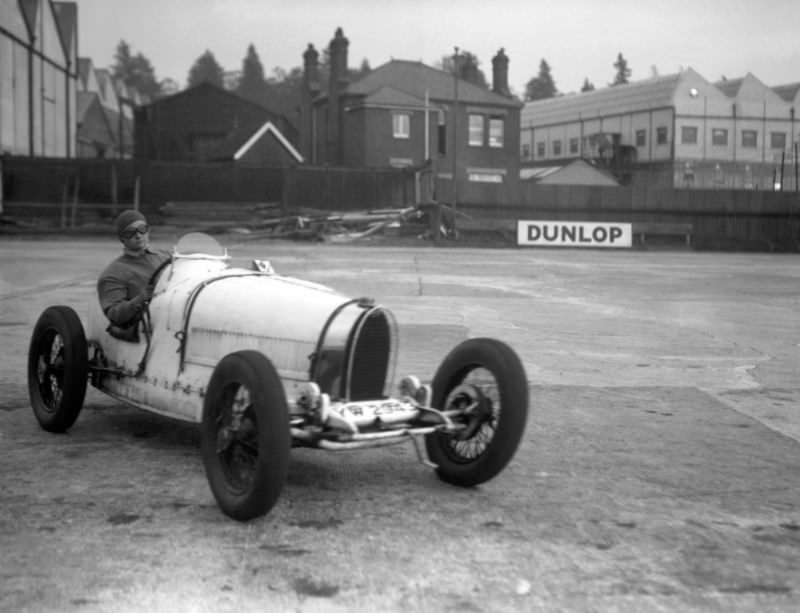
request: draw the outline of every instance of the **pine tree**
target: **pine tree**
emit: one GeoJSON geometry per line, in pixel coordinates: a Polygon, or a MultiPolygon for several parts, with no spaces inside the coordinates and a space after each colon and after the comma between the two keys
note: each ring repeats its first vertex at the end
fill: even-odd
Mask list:
{"type": "Polygon", "coordinates": [[[161,94],[161,87],[159,82],[156,78],[154,69],[149,60],[140,53],[132,56],[130,45],[124,40],[120,40],[117,46],[111,71],[114,78],[123,82],[126,86],[134,88],[140,93],[150,98],[154,98],[161,94]]]}
{"type": "Polygon", "coordinates": [[[223,69],[217,62],[210,50],[206,50],[205,53],[198,58],[190,69],[187,81],[188,87],[192,87],[200,84],[204,82],[209,82],[220,87],[224,87],[223,69]]]}
{"type": "MultiPolygon", "coordinates": [[[[458,78],[471,83],[485,89],[489,88],[485,74],[480,67],[480,62],[475,54],[467,50],[463,50],[458,53],[458,78]]],[[[453,56],[446,55],[437,63],[437,67],[443,71],[452,74],[456,74],[456,65],[453,56]]]]}
{"type": "Polygon", "coordinates": [[[261,103],[265,102],[265,98],[267,86],[265,79],[263,66],[252,42],[248,47],[246,56],[243,60],[241,77],[235,91],[241,96],[256,103],[261,103]]]}
{"type": "Polygon", "coordinates": [[[616,61],[613,65],[617,70],[614,81],[611,85],[614,86],[628,83],[632,72],[628,65],[627,61],[620,52],[617,57],[616,61]]]}
{"type": "Polygon", "coordinates": [[[553,79],[551,73],[551,68],[544,58],[540,62],[539,73],[537,77],[530,79],[526,85],[525,100],[530,101],[544,99],[553,97],[558,93],[553,79]]]}
{"type": "Polygon", "coordinates": [[[587,76],[585,79],[580,91],[583,92],[593,91],[595,88],[594,84],[589,81],[587,76]]]}

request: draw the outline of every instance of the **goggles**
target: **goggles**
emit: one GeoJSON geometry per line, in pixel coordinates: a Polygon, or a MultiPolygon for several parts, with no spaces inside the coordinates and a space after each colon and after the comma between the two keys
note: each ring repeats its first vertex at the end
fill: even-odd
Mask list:
{"type": "Polygon", "coordinates": [[[120,233],[121,238],[127,240],[132,238],[138,235],[146,235],[149,231],[149,225],[143,225],[138,227],[130,228],[125,230],[120,233]]]}

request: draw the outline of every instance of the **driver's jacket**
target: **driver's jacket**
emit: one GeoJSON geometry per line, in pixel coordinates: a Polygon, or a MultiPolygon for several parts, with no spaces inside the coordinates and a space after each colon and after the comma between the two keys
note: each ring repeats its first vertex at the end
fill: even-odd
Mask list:
{"type": "Polygon", "coordinates": [[[101,308],[112,324],[122,327],[129,326],[137,320],[145,305],[140,295],[145,288],[153,273],[161,263],[168,259],[168,254],[147,249],[142,255],[133,255],[125,253],[109,264],[99,277],[97,288],[101,308]]]}

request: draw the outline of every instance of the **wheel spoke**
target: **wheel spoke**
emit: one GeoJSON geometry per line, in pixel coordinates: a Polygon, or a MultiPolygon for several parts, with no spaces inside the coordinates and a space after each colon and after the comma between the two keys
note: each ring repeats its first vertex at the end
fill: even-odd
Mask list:
{"type": "Polygon", "coordinates": [[[253,411],[250,390],[242,384],[232,384],[224,391],[219,412],[215,420],[217,428],[217,453],[222,467],[231,485],[238,490],[247,490],[254,481],[259,450],[257,436],[257,426],[252,415],[253,411]]]}

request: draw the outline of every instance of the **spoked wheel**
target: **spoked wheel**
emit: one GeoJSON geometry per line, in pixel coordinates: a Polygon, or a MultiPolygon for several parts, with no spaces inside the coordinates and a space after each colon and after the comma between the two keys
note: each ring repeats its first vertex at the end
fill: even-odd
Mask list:
{"type": "Polygon", "coordinates": [[[442,362],[433,379],[433,406],[443,411],[459,411],[452,420],[464,428],[454,433],[437,432],[426,436],[426,448],[430,460],[437,464],[436,472],[442,480],[460,486],[473,486],[489,480],[498,474],[510,461],[517,449],[526,425],[528,408],[528,386],[525,371],[516,353],[504,343],[494,339],[480,338],[468,340],[455,347],[442,362]]]}
{"type": "Polygon", "coordinates": [[[202,430],[202,455],[210,487],[220,508],[232,518],[243,521],[265,514],[276,503],[287,477],[289,455],[291,442],[288,409],[281,381],[271,362],[258,352],[243,351],[226,356],[217,366],[211,378],[204,402],[202,430]]]}
{"type": "Polygon", "coordinates": [[[44,311],[35,325],[29,348],[28,359],[28,384],[30,401],[36,418],[43,429],[57,433],[64,432],[74,424],[81,410],[85,396],[88,374],[88,348],[82,324],[74,310],[65,306],[52,306],[44,311]]]}

